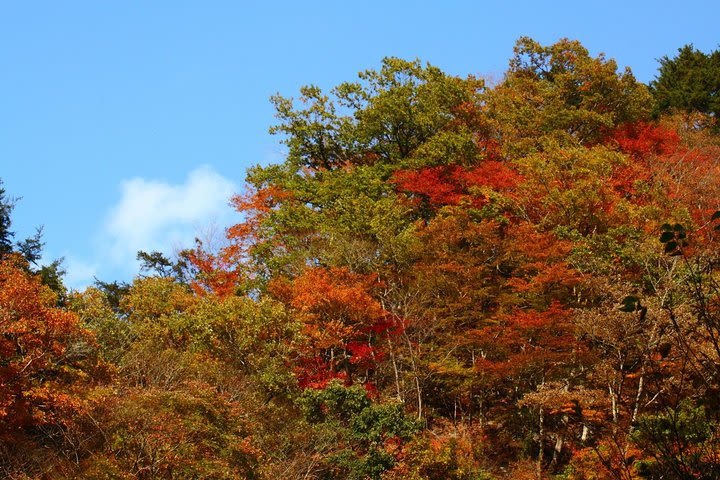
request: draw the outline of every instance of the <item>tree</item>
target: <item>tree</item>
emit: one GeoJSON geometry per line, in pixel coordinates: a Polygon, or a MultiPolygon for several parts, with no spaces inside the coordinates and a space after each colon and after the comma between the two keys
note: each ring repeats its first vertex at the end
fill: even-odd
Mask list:
{"type": "Polygon", "coordinates": [[[12,220],[11,216],[17,199],[7,198],[2,179],[0,179],[0,260],[13,253],[19,253],[25,260],[24,267],[27,271],[36,273],[44,285],[48,286],[58,294],[57,298],[58,304],[63,304],[66,299],[66,289],[62,282],[65,272],[62,267],[63,259],[56,259],[48,265],[39,265],[44,245],[42,238],[42,228],[38,228],[33,236],[21,241],[14,241],[15,233],[12,229],[12,220]]]}
{"type": "Polygon", "coordinates": [[[104,450],[84,461],[76,478],[123,478],[119,475],[130,475],[134,478],[145,479],[205,478],[222,479],[244,478],[250,480],[258,478],[258,459],[261,453],[250,443],[250,427],[237,403],[228,400],[228,394],[221,394],[207,385],[191,385],[179,390],[131,389],[107,399],[92,413],[103,421],[104,450]]]}
{"type": "Polygon", "coordinates": [[[44,455],[42,447],[79,454],[78,443],[88,438],[79,432],[93,401],[87,396],[91,388],[107,379],[106,370],[97,357],[92,334],[82,326],[76,315],[57,307],[57,296],[49,287],[42,285],[38,277],[28,272],[25,261],[19,254],[13,253],[0,260],[0,415],[0,450],[2,454],[1,468],[7,472],[13,470],[15,462],[30,461],[25,467],[29,472],[41,467],[44,455]]]}
{"type": "Polygon", "coordinates": [[[0,178],[0,256],[4,256],[13,251],[13,238],[15,234],[11,229],[12,222],[11,215],[15,204],[15,200],[7,197],[6,192],[2,185],[2,181],[0,178]]]}
{"type": "Polygon", "coordinates": [[[579,42],[563,39],[549,46],[543,46],[528,37],[522,37],[516,44],[508,73],[502,83],[488,93],[488,112],[493,121],[504,153],[512,158],[534,151],[542,151],[546,145],[562,144],[591,144],[601,139],[606,131],[621,124],[646,118],[649,112],[650,97],[645,86],[637,82],[630,70],[618,73],[616,62],[601,56],[594,58],[579,42]]]}
{"type": "Polygon", "coordinates": [[[187,283],[188,269],[189,267],[185,258],[180,257],[174,262],[162,253],[157,251],[153,251],[149,253],[142,251],[138,251],[136,258],[141,263],[140,267],[140,271],[144,273],[156,275],[162,277],[173,277],[182,282],[187,283]]]}
{"type": "Polygon", "coordinates": [[[402,452],[403,443],[407,442],[420,428],[420,423],[404,414],[401,404],[375,404],[369,399],[365,390],[357,386],[346,387],[336,380],[327,384],[324,390],[306,390],[298,401],[306,420],[334,445],[331,453],[327,455],[326,460],[330,465],[331,478],[364,479],[381,480],[383,472],[394,467],[402,452]]]}
{"type": "Polygon", "coordinates": [[[678,405],[654,415],[646,415],[640,418],[634,436],[634,440],[642,450],[645,456],[638,462],[637,469],[642,478],[654,478],[711,480],[720,477],[720,437],[718,439],[719,425],[707,417],[703,407],[696,407],[687,400],[678,405]]]}
{"type": "Polygon", "coordinates": [[[372,376],[377,363],[383,357],[381,340],[384,335],[393,333],[389,314],[372,295],[373,290],[382,287],[375,276],[354,274],[342,268],[310,268],[299,277],[290,282],[279,280],[270,287],[272,292],[294,310],[303,326],[304,341],[299,347],[300,358],[296,362],[296,371],[301,387],[324,388],[333,378],[342,378],[349,384],[360,380],[369,389],[373,388],[372,376]]]}
{"type": "Polygon", "coordinates": [[[672,58],[665,56],[659,60],[660,65],[658,75],[650,84],[650,88],[655,98],[657,113],[664,113],[673,110],[680,110],[688,112],[700,112],[711,116],[717,119],[720,115],[720,50],[715,50],[706,54],[696,49],[690,44],[678,49],[677,55],[672,58]]]}
{"type": "Polygon", "coordinates": [[[80,366],[87,362],[92,362],[92,337],[88,331],[83,329],[75,315],[55,307],[55,295],[49,288],[42,285],[38,278],[24,271],[23,261],[11,256],[0,262],[0,318],[3,334],[0,344],[3,353],[1,407],[0,423],[5,431],[17,426],[26,426],[62,418],[61,411],[65,408],[72,410],[79,405],[77,397],[74,401],[62,390],[77,379],[80,366]]]}

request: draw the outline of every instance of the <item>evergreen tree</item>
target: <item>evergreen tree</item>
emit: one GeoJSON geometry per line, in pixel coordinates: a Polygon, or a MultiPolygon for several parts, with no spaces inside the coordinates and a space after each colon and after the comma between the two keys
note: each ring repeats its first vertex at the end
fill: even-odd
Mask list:
{"type": "Polygon", "coordinates": [[[678,56],[671,58],[665,56],[659,60],[660,64],[659,73],[655,80],[651,82],[650,86],[657,103],[656,108],[658,113],[674,110],[695,111],[711,115],[716,118],[720,115],[720,50],[716,50],[706,54],[696,49],[691,45],[686,45],[678,50],[678,56]]]}
{"type": "Polygon", "coordinates": [[[9,253],[13,250],[13,241],[14,233],[10,230],[12,221],[11,220],[11,214],[15,204],[15,199],[9,198],[6,195],[2,180],[0,178],[0,256],[3,256],[9,253]]]}

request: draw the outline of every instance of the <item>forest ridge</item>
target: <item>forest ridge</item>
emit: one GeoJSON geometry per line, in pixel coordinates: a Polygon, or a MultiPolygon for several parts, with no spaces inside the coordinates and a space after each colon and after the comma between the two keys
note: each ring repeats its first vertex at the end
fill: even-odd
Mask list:
{"type": "Polygon", "coordinates": [[[39,266],[43,244],[40,234],[18,241],[12,230],[13,200],[0,191],[0,477],[11,479],[457,479],[536,479],[603,480],[720,478],[720,100],[720,50],[705,54],[688,45],[661,60],[657,78],[647,86],[603,56],[592,56],[578,41],[562,40],[548,47],[521,37],[503,79],[493,85],[478,77],[459,78],[424,63],[393,58],[326,93],[311,84],[294,97],[273,96],[278,123],[271,129],[288,148],[284,162],[248,170],[246,190],[230,199],[240,221],[227,228],[220,246],[201,241],[172,259],[158,252],[138,252],[143,269],[131,284],[100,281],[83,291],[68,291],[62,284],[62,263],[39,266]]]}

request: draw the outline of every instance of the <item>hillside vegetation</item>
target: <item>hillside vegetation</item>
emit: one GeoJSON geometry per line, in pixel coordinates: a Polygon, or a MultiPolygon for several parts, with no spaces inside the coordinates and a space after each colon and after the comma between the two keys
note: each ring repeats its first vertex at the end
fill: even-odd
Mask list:
{"type": "Polygon", "coordinates": [[[288,148],[284,163],[249,169],[246,189],[230,201],[239,214],[218,248],[199,242],[176,258],[141,251],[142,273],[130,284],[100,282],[83,292],[67,292],[60,281],[59,264],[38,268],[40,237],[16,244],[10,231],[11,202],[3,199],[0,220],[0,476],[13,479],[532,479],[603,480],[720,478],[720,141],[716,124],[720,71],[717,51],[707,55],[685,46],[676,59],[663,58],[658,78],[648,88],[605,56],[594,57],[578,42],[563,40],[547,47],[522,37],[503,79],[494,86],[476,77],[459,78],[420,62],[392,58],[327,92],[308,85],[295,97],[273,96],[278,121],[272,130],[288,148]]]}

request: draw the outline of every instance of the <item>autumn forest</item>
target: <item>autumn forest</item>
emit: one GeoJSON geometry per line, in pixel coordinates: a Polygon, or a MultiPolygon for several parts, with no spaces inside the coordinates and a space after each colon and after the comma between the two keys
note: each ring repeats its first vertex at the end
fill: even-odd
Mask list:
{"type": "Polygon", "coordinates": [[[327,92],[309,85],[293,96],[273,96],[277,122],[271,129],[288,152],[282,162],[249,169],[245,189],[229,200],[238,215],[219,242],[199,239],[180,253],[137,252],[142,268],[131,283],[103,279],[81,292],[64,287],[62,262],[41,265],[43,237],[17,238],[11,223],[15,200],[0,187],[0,477],[11,479],[260,479],[448,480],[515,479],[611,480],[720,478],[720,123],[720,50],[703,54],[689,45],[659,60],[656,78],[646,86],[611,59],[590,54],[578,41],[562,40],[549,46],[521,37],[502,79],[458,78],[424,62],[392,58],[327,92]]]}

